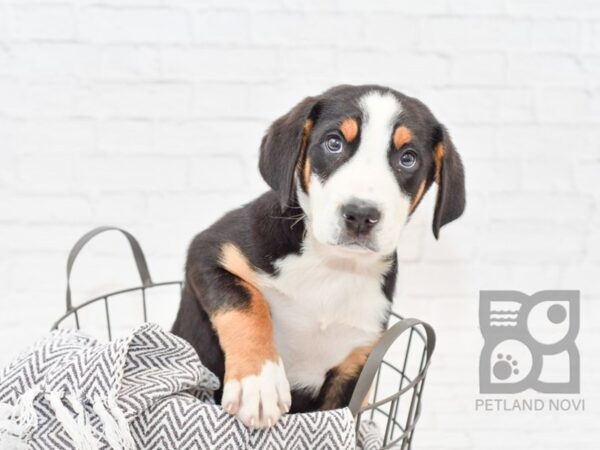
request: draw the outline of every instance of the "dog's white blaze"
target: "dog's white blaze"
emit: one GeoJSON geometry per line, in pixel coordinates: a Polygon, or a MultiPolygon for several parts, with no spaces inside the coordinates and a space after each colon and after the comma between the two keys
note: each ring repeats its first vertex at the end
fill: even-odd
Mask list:
{"type": "Polygon", "coordinates": [[[356,347],[372,344],[378,338],[390,305],[382,290],[383,276],[388,272],[390,263],[382,261],[382,255],[390,255],[396,248],[401,230],[409,214],[410,198],[401,191],[387,158],[395,120],[401,112],[401,105],[393,95],[373,91],[359,100],[363,115],[360,146],[354,156],[339,168],[324,183],[312,174],[308,196],[298,189],[298,199],[306,215],[306,234],[301,255],[289,255],[275,262],[279,272],[276,276],[262,275],[260,288],[269,303],[273,319],[274,337],[277,349],[282,358],[290,384],[295,389],[305,388],[316,393],[324,381],[327,371],[340,363],[356,347]],[[375,203],[382,213],[382,218],[374,230],[374,242],[378,252],[349,250],[336,245],[341,232],[340,207],[354,198],[375,203]]]}
{"type": "Polygon", "coordinates": [[[394,251],[398,243],[400,232],[409,215],[411,199],[401,191],[388,160],[388,153],[393,131],[394,121],[403,110],[399,102],[393,95],[373,91],[362,97],[359,102],[363,115],[360,145],[353,157],[339,168],[323,184],[314,174],[311,179],[309,196],[300,195],[300,202],[312,223],[312,228],[316,238],[323,243],[336,243],[341,232],[340,207],[354,198],[372,202],[381,210],[382,217],[379,223],[373,231],[373,239],[379,253],[388,254],[394,251]]]}
{"type": "Polygon", "coordinates": [[[279,260],[275,264],[279,271],[277,276],[262,275],[260,289],[270,305],[276,347],[284,363],[285,371],[291,386],[295,389],[304,388],[316,394],[324,381],[327,371],[340,363],[355,347],[371,344],[379,337],[381,325],[387,314],[390,304],[382,292],[383,275],[389,270],[389,262],[357,259],[341,259],[337,256],[332,256],[329,248],[319,243],[310,232],[306,235],[302,255],[291,254],[279,260]]]}

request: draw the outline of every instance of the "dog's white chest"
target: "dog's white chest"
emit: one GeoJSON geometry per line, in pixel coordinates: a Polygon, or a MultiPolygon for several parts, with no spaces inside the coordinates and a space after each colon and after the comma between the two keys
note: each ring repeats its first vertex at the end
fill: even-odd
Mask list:
{"type": "Polygon", "coordinates": [[[290,255],[276,263],[280,273],[275,277],[262,277],[261,290],[270,305],[276,346],[282,358],[290,385],[295,389],[304,388],[315,391],[320,388],[328,370],[337,365],[356,347],[371,344],[377,339],[390,306],[382,291],[382,267],[367,270],[326,264],[312,249],[306,248],[302,255],[290,255]]]}

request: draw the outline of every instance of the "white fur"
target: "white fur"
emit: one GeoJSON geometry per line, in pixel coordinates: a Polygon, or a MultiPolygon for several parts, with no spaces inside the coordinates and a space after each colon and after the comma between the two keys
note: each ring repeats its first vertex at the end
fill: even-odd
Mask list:
{"type": "Polygon", "coordinates": [[[224,386],[222,400],[223,407],[228,413],[236,415],[246,426],[258,428],[269,427],[276,423],[280,416],[289,410],[291,403],[290,388],[281,359],[279,362],[265,361],[258,375],[247,376],[239,380],[229,380],[224,386]]]}
{"type": "Polygon", "coordinates": [[[316,394],[324,381],[327,371],[340,363],[356,347],[374,343],[378,338],[390,304],[382,292],[383,274],[389,270],[389,263],[369,258],[357,258],[355,253],[343,256],[331,252],[331,247],[320,244],[310,232],[306,235],[302,255],[291,254],[279,260],[275,264],[279,272],[277,276],[261,275],[260,288],[269,303],[274,329],[275,345],[283,361],[288,379],[292,388],[299,389],[304,388],[316,394]]]}
{"type": "Polygon", "coordinates": [[[311,177],[309,195],[299,192],[299,201],[309,220],[315,237],[320,242],[334,246],[338,243],[342,229],[340,207],[354,198],[375,203],[382,213],[381,219],[373,231],[372,240],[377,252],[384,255],[392,253],[397,248],[400,232],[407,220],[410,210],[411,198],[402,192],[390,166],[387,155],[393,131],[394,121],[403,110],[399,102],[393,95],[373,91],[363,96],[359,102],[363,115],[360,145],[355,154],[326,180],[322,182],[314,173],[311,177]]]}
{"type": "Polygon", "coordinates": [[[298,198],[305,214],[306,233],[301,254],[291,254],[275,262],[276,275],[259,274],[258,287],[269,303],[274,331],[274,341],[283,364],[266,363],[260,375],[247,377],[240,381],[230,381],[225,384],[222,403],[228,412],[235,414],[248,426],[267,426],[275,422],[282,412],[281,401],[289,403],[289,387],[306,390],[316,395],[323,384],[327,371],[341,363],[354,348],[376,343],[391,305],[382,290],[385,275],[391,267],[387,258],[396,248],[401,230],[409,216],[410,198],[401,191],[387,159],[395,119],[402,111],[401,105],[393,95],[370,92],[359,100],[363,115],[360,145],[355,155],[324,182],[312,174],[308,196],[298,189],[298,198]],[[375,203],[383,216],[373,231],[373,243],[376,251],[338,246],[341,230],[340,207],[354,198],[375,203]]]}

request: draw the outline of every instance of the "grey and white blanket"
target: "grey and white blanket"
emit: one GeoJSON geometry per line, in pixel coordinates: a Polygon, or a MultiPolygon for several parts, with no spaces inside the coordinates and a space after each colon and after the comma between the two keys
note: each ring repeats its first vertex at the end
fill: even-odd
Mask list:
{"type": "Polygon", "coordinates": [[[203,366],[192,347],[181,339],[152,324],[144,324],[125,337],[105,344],[74,330],[57,330],[36,344],[0,372],[0,448],[23,449],[124,449],[355,449],[355,421],[348,409],[301,414],[285,415],[273,428],[266,430],[251,430],[214,403],[212,395],[219,383],[215,375],[203,366]]]}

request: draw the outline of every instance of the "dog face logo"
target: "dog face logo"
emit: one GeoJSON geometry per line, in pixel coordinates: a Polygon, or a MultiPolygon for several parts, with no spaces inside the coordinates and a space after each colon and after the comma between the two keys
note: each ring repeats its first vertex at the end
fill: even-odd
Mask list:
{"type": "Polygon", "coordinates": [[[485,341],[480,360],[480,393],[518,393],[530,388],[543,393],[579,393],[579,352],[574,342],[579,330],[579,291],[542,291],[531,296],[515,291],[482,291],[480,295],[480,325],[485,341]]]}
{"type": "Polygon", "coordinates": [[[397,246],[401,230],[432,183],[437,182],[439,187],[433,223],[434,235],[438,237],[440,227],[461,216],[465,205],[463,166],[445,129],[422,103],[390,89],[373,86],[338,86],[319,96],[305,99],[288,113],[273,123],[262,142],[260,160],[261,173],[270,186],[280,194],[283,207],[290,206],[297,200],[305,215],[309,234],[319,243],[341,252],[356,252],[387,255],[393,252],[397,246]]]}

